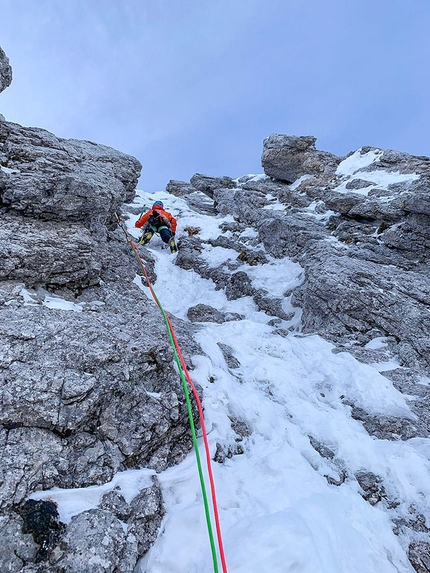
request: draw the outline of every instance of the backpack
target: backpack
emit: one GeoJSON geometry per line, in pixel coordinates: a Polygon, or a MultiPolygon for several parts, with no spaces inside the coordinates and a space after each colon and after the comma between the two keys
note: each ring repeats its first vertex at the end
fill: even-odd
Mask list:
{"type": "Polygon", "coordinates": [[[170,224],[168,220],[156,209],[155,211],[154,209],[148,220],[149,224],[157,229],[163,226],[170,228],[170,224]]]}

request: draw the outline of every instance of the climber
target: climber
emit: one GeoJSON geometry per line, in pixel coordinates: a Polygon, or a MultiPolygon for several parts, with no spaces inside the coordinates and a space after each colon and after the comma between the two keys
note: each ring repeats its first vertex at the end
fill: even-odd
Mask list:
{"type": "Polygon", "coordinates": [[[148,243],[156,232],[159,234],[163,242],[169,245],[172,253],[177,253],[177,247],[175,241],[175,235],[177,224],[176,219],[168,212],[164,210],[163,202],[159,201],[156,201],[150,210],[140,216],[140,218],[135,222],[135,227],[139,228],[143,228],[141,237],[137,244],[140,245],[144,245],[148,243]]]}

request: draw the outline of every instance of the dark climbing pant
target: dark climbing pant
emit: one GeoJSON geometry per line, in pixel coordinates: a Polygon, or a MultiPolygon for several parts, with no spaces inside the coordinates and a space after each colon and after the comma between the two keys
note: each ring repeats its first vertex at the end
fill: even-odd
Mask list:
{"type": "Polygon", "coordinates": [[[149,225],[146,225],[143,231],[142,237],[141,244],[147,244],[152,239],[153,235],[157,232],[161,238],[164,243],[168,244],[173,235],[171,229],[164,227],[157,229],[149,225]]]}

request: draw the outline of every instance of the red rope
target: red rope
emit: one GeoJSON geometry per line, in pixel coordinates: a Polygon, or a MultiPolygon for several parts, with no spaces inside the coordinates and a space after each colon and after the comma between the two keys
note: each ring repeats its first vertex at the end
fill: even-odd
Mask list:
{"type": "Polygon", "coordinates": [[[144,272],[147,283],[155,302],[166,317],[174,341],[175,347],[188,383],[191,388],[197,404],[202,431],[206,456],[206,461],[210,484],[212,501],[217,534],[218,544],[222,565],[223,573],[227,573],[227,568],[224,550],[216,496],[215,484],[212,469],[210,451],[206,430],[203,410],[200,398],[189,373],[182,353],[174,330],[170,319],[162,308],[154,291],[144,264],[138,252],[134,241],[129,241],[137,257],[144,272]]]}
{"type": "Polygon", "coordinates": [[[218,542],[219,550],[222,564],[223,572],[227,573],[227,568],[224,551],[219,516],[216,495],[215,485],[212,471],[210,451],[207,436],[202,405],[198,394],[187,368],[169,317],[167,317],[172,334],[184,373],[195,397],[198,408],[205,448],[208,472],[210,483],[212,499],[218,542]]]}

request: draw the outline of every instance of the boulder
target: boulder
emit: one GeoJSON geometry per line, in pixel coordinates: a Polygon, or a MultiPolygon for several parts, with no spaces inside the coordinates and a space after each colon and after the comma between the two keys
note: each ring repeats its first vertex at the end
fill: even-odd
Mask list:
{"type": "Polygon", "coordinates": [[[154,485],[144,489],[130,502],[130,518],[127,523],[131,532],[133,532],[137,540],[138,546],[138,554],[142,555],[147,552],[157,538],[158,534],[165,511],[163,506],[161,490],[155,477],[154,480],[154,485]]]}
{"type": "Polygon", "coordinates": [[[63,571],[77,573],[132,573],[138,557],[137,542],[133,533],[127,531],[120,520],[107,511],[100,509],[92,509],[81,513],[73,518],[62,539],[61,543],[50,555],[51,573],[59,573],[63,571]]]}
{"type": "Polygon", "coordinates": [[[166,186],[166,190],[168,193],[177,197],[182,197],[194,192],[196,188],[190,183],[185,182],[177,180],[170,180],[166,186]]]}
{"type": "Polygon", "coordinates": [[[197,173],[191,178],[190,182],[193,187],[209,196],[211,198],[213,198],[213,191],[218,188],[222,187],[231,189],[236,187],[236,183],[232,178],[224,176],[225,177],[213,177],[197,173]]]}
{"type": "Polygon", "coordinates": [[[303,175],[308,174],[334,173],[341,159],[329,153],[317,151],[315,147],[316,138],[312,136],[292,136],[276,134],[272,134],[264,140],[263,144],[262,165],[265,173],[272,178],[292,183],[303,175]]]}
{"type": "Polygon", "coordinates": [[[193,184],[175,180],[170,180],[166,187],[166,191],[175,196],[180,197],[186,201],[192,210],[198,213],[214,215],[213,202],[209,195],[195,187],[193,184]]]}
{"type": "Polygon", "coordinates": [[[211,322],[221,324],[225,321],[225,314],[218,310],[208,305],[207,305],[201,303],[193,307],[190,307],[187,313],[188,319],[192,322],[211,322]]]}

